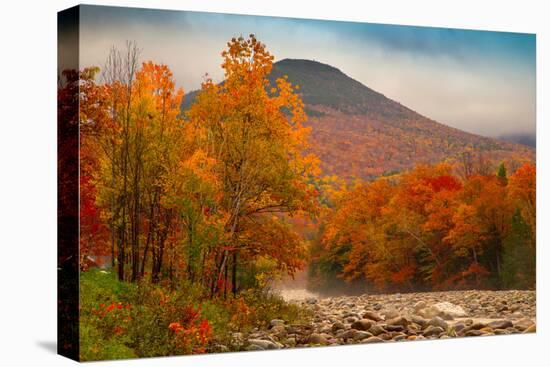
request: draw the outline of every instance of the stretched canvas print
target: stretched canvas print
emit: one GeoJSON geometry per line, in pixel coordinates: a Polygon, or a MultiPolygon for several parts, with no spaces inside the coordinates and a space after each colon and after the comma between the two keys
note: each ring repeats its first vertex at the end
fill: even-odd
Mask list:
{"type": "Polygon", "coordinates": [[[408,341],[535,332],[536,285],[535,35],[529,34],[255,16],[79,5],[59,13],[58,117],[59,231],[59,353],[82,361],[408,341]]]}

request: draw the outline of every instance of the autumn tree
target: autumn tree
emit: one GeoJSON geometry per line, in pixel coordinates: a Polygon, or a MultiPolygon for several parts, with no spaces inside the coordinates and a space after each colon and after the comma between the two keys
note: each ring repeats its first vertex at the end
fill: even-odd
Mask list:
{"type": "Polygon", "coordinates": [[[101,209],[97,202],[98,187],[94,176],[99,169],[102,152],[101,147],[97,142],[98,137],[104,133],[105,123],[107,116],[105,109],[105,91],[103,86],[96,84],[95,80],[100,68],[90,67],[79,71],[79,132],[80,148],[79,152],[80,172],[79,176],[80,186],[80,250],[81,264],[85,264],[84,258],[91,255],[100,256],[111,255],[108,244],[109,240],[108,229],[104,222],[101,209]]]}
{"type": "MultiPolygon", "coordinates": [[[[278,79],[274,87],[269,86],[268,76],[272,68],[273,57],[262,43],[252,35],[246,39],[242,37],[231,39],[222,55],[225,77],[223,83],[217,84],[208,78],[203,84],[202,89],[187,116],[200,132],[200,138],[207,155],[215,159],[216,163],[214,170],[219,178],[223,192],[220,202],[220,208],[226,215],[224,225],[225,245],[220,248],[216,257],[217,274],[212,284],[212,292],[216,293],[222,284],[230,261],[233,292],[236,292],[236,277],[239,253],[249,250],[255,241],[251,240],[255,226],[250,225],[261,217],[262,226],[272,226],[269,216],[275,213],[286,213],[291,215],[299,211],[312,211],[315,200],[314,190],[307,178],[317,173],[317,161],[315,157],[303,154],[308,145],[307,138],[310,130],[302,125],[306,117],[301,99],[296,92],[297,88],[283,78],[278,79]]],[[[267,246],[258,246],[258,253],[267,253],[267,246]]],[[[280,252],[271,252],[271,256],[278,256],[280,252]]]]}
{"type": "Polygon", "coordinates": [[[515,204],[519,209],[523,218],[530,228],[531,245],[534,249],[536,242],[536,167],[528,162],[515,171],[513,175],[510,178],[509,188],[511,197],[515,204]]]}
{"type": "Polygon", "coordinates": [[[533,243],[532,235],[527,237],[529,220],[534,220],[534,192],[535,173],[533,166],[526,165],[519,169],[508,179],[504,164],[495,172],[474,169],[462,180],[453,173],[453,167],[446,164],[419,166],[408,172],[388,177],[381,177],[370,183],[360,183],[353,189],[343,191],[332,213],[328,214],[321,230],[322,249],[315,261],[327,269],[336,269],[338,275],[348,281],[359,282],[363,280],[379,289],[444,289],[464,287],[501,287],[515,284],[530,285],[534,277],[528,269],[523,269],[519,278],[515,279],[505,272],[511,269],[519,269],[521,264],[532,264],[534,252],[523,246],[533,243]]]}

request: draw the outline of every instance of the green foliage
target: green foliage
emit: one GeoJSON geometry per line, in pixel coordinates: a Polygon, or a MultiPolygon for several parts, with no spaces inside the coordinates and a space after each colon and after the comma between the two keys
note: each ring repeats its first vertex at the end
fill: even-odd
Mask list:
{"type": "Polygon", "coordinates": [[[505,165],[504,162],[501,162],[498,168],[497,175],[497,176],[499,179],[503,184],[507,184],[507,170],[505,165]]]}
{"type": "Polygon", "coordinates": [[[80,282],[80,299],[81,305],[98,304],[103,303],[105,304],[113,302],[129,302],[138,291],[137,285],[131,283],[119,282],[112,272],[101,271],[97,269],[93,269],[89,271],[81,273],[80,282]]]}
{"type": "Polygon", "coordinates": [[[511,229],[509,234],[504,240],[502,281],[505,288],[515,288],[524,289],[533,288],[535,284],[536,272],[536,255],[534,250],[529,244],[528,240],[530,233],[530,229],[528,225],[522,217],[518,209],[513,215],[511,229]]]}
{"type": "Polygon", "coordinates": [[[80,336],[81,340],[80,347],[80,356],[83,361],[90,361],[114,359],[126,359],[139,357],[131,348],[126,345],[127,341],[127,337],[120,337],[104,338],[99,328],[91,323],[89,322],[81,322],[80,327],[80,336]]]}
{"type": "Polygon", "coordinates": [[[291,323],[300,323],[311,315],[297,305],[287,303],[279,297],[260,290],[250,290],[242,292],[237,298],[206,298],[197,287],[183,283],[172,290],[143,281],[137,284],[131,284],[120,282],[113,273],[93,269],[81,274],[81,317],[80,324],[81,346],[81,358],[85,361],[163,356],[183,354],[202,353],[212,350],[214,345],[220,343],[227,346],[232,350],[239,350],[243,346],[233,343],[230,335],[234,332],[248,332],[257,327],[267,328],[271,319],[281,318],[291,323]],[[175,333],[179,327],[186,331],[179,334],[175,333]]]}

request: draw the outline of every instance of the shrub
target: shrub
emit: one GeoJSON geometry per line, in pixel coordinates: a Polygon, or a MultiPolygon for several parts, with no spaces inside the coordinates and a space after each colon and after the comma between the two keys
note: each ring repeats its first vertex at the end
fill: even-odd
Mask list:
{"type": "Polygon", "coordinates": [[[250,290],[240,293],[237,297],[208,299],[190,285],[183,283],[174,289],[148,283],[129,284],[118,281],[114,274],[94,270],[81,273],[81,359],[88,361],[106,359],[132,358],[204,353],[214,349],[215,344],[224,344],[231,350],[239,350],[243,345],[232,345],[231,333],[236,332],[248,332],[255,328],[267,328],[271,319],[280,318],[292,323],[302,322],[309,314],[298,306],[284,302],[280,297],[258,290],[250,290]]]}

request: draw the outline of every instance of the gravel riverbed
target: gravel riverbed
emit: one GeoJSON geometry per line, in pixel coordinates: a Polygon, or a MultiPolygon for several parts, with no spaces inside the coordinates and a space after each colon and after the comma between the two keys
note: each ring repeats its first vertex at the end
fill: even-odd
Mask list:
{"type": "Polygon", "coordinates": [[[289,302],[296,302],[312,311],[311,321],[301,324],[292,324],[280,319],[271,320],[269,328],[265,330],[255,330],[249,334],[235,333],[232,338],[234,346],[246,350],[258,350],[329,345],[338,345],[435,339],[536,332],[536,296],[534,291],[512,291],[459,291],[331,297],[322,298],[304,291],[294,291],[285,295],[289,302]]]}

